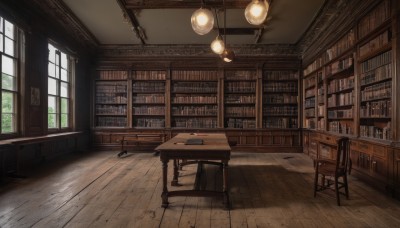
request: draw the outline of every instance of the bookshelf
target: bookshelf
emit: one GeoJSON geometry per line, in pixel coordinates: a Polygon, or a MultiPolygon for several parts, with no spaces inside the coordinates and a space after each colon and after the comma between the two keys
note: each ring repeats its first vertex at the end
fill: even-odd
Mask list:
{"type": "Polygon", "coordinates": [[[298,128],[298,101],[297,103],[298,95],[298,85],[299,73],[296,69],[292,71],[263,71],[263,120],[262,124],[263,128],[298,128]]]}
{"type": "Polygon", "coordinates": [[[132,71],[132,112],[133,128],[165,128],[165,88],[166,72],[165,70],[153,71],[147,70],[149,71],[132,71]]]}
{"type": "Polygon", "coordinates": [[[96,127],[127,127],[127,112],[128,108],[127,95],[127,80],[128,75],[126,71],[98,71],[97,76],[95,82],[95,89],[94,110],[95,118],[94,123],[96,127]]]}
{"type": "Polygon", "coordinates": [[[225,70],[224,93],[224,104],[225,108],[224,119],[224,124],[225,128],[233,128],[256,129],[256,82],[257,84],[256,75],[256,70],[225,70]]]}
{"type": "Polygon", "coordinates": [[[317,103],[316,102],[317,107],[316,116],[317,120],[316,129],[318,130],[322,130],[322,131],[326,129],[325,125],[326,121],[326,114],[325,116],[326,110],[326,93],[325,76],[323,71],[319,70],[316,74],[317,80],[317,99],[316,97],[317,103]]]}
{"type": "Polygon", "coordinates": [[[316,90],[317,78],[317,72],[313,72],[308,75],[307,74],[303,80],[304,96],[303,94],[304,100],[304,112],[303,117],[304,115],[304,120],[303,124],[304,128],[312,129],[316,129],[316,123],[317,125],[316,116],[316,96],[317,88],[316,90]]]}
{"type": "Polygon", "coordinates": [[[192,128],[192,129],[215,128],[218,126],[217,120],[218,110],[217,95],[218,97],[218,85],[217,70],[172,70],[171,87],[171,128],[192,128]]]}

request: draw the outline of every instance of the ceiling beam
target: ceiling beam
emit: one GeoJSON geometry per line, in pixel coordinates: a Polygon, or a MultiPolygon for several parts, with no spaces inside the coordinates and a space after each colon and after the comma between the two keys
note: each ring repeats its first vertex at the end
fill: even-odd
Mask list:
{"type": "Polygon", "coordinates": [[[125,1],[123,0],[117,0],[117,2],[125,15],[127,16],[132,26],[132,30],[134,31],[136,35],[140,40],[143,45],[146,44],[145,41],[146,37],[144,31],[140,25],[136,17],[132,11],[133,10],[128,10],[125,6],[125,1]]]}
{"type": "MultiPolygon", "coordinates": [[[[159,9],[178,8],[183,9],[188,8],[192,9],[194,8],[198,8],[202,5],[200,0],[124,0],[126,8],[131,10],[138,9],[159,9]]],[[[224,4],[223,0],[212,0],[208,1],[205,1],[205,7],[221,8],[225,7],[226,8],[244,9],[249,4],[250,0],[227,0],[224,4]]]]}

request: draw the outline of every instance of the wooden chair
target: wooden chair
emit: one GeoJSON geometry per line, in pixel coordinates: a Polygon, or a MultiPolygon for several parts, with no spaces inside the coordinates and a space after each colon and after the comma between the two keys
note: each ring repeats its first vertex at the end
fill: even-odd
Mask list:
{"type": "Polygon", "coordinates": [[[340,194],[344,194],[348,200],[349,196],[348,183],[347,177],[347,173],[351,171],[351,165],[349,143],[349,139],[346,137],[342,137],[337,140],[337,147],[336,160],[318,159],[315,160],[315,170],[314,193],[314,197],[316,197],[317,193],[325,190],[329,191],[334,192],[336,197],[338,206],[340,206],[340,194]],[[344,187],[344,192],[340,190],[344,187]]]}

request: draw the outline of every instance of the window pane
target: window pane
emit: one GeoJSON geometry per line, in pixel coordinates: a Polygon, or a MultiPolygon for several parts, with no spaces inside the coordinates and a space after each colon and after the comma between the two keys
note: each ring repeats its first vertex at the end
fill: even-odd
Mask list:
{"type": "Polygon", "coordinates": [[[2,74],[2,89],[5,89],[15,91],[16,85],[15,87],[16,82],[15,77],[9,76],[5,74],[2,74]]]}
{"type": "Polygon", "coordinates": [[[2,72],[9,75],[14,76],[15,76],[15,66],[14,61],[13,59],[3,55],[2,58],[2,72]]]}
{"type": "Polygon", "coordinates": [[[58,91],[57,83],[56,79],[48,78],[48,94],[54,95],[58,95],[57,91],[58,91]]]}
{"type": "Polygon", "coordinates": [[[66,54],[61,52],[61,67],[65,69],[68,69],[68,64],[66,63],[68,63],[67,59],[67,55],[66,54]]]}
{"type": "Polygon", "coordinates": [[[0,17],[0,33],[3,33],[3,27],[4,19],[0,17]]]}
{"type": "Polygon", "coordinates": [[[14,25],[9,22],[6,19],[5,21],[5,36],[10,37],[8,38],[14,39],[14,25]]]}
{"type": "Polygon", "coordinates": [[[60,52],[58,51],[56,51],[55,60],[55,65],[58,66],[60,65],[59,61],[61,60],[59,60],[60,56],[60,52]]]}
{"type": "Polygon", "coordinates": [[[13,113],[14,111],[14,104],[13,93],[7,92],[2,92],[2,113],[13,113]]]}
{"type": "Polygon", "coordinates": [[[50,44],[48,45],[49,51],[49,61],[53,63],[55,63],[55,51],[56,49],[50,44]]]}
{"type": "Polygon", "coordinates": [[[1,132],[4,133],[10,133],[15,132],[14,125],[15,127],[14,120],[14,114],[2,114],[1,127],[1,132]]]}
{"type": "Polygon", "coordinates": [[[69,112],[68,107],[68,99],[62,98],[61,101],[61,113],[67,114],[69,112]]]}
{"type": "Polygon", "coordinates": [[[61,127],[65,128],[68,127],[68,114],[61,114],[61,127]]]}
{"type": "Polygon", "coordinates": [[[0,34],[0,52],[3,52],[3,36],[4,35],[0,34]]]}
{"type": "Polygon", "coordinates": [[[57,79],[60,78],[60,67],[56,65],[55,70],[55,76],[57,79]]]}
{"type": "Polygon", "coordinates": [[[5,53],[9,54],[10,56],[14,56],[14,41],[8,38],[5,38],[5,53]]]}
{"type": "Polygon", "coordinates": [[[56,128],[57,126],[57,115],[55,114],[48,114],[48,128],[56,128]]]}
{"type": "Polygon", "coordinates": [[[65,69],[61,69],[61,80],[64,81],[68,82],[68,75],[66,70],[65,69]]]}
{"type": "Polygon", "coordinates": [[[49,62],[48,67],[48,75],[52,77],[55,77],[55,65],[53,63],[49,62]]]}
{"type": "Polygon", "coordinates": [[[68,97],[68,83],[61,82],[61,97],[68,97]]]}
{"type": "Polygon", "coordinates": [[[51,114],[57,113],[57,102],[56,97],[52,96],[48,96],[48,113],[51,114]]]}

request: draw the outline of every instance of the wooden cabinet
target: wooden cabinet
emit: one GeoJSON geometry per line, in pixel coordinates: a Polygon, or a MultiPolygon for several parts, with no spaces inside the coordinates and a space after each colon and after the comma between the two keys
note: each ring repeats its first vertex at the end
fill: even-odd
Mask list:
{"type": "Polygon", "coordinates": [[[392,149],[393,153],[392,172],[391,179],[392,177],[393,183],[393,194],[396,198],[400,199],[400,149],[396,148],[397,149],[392,149]]]}

